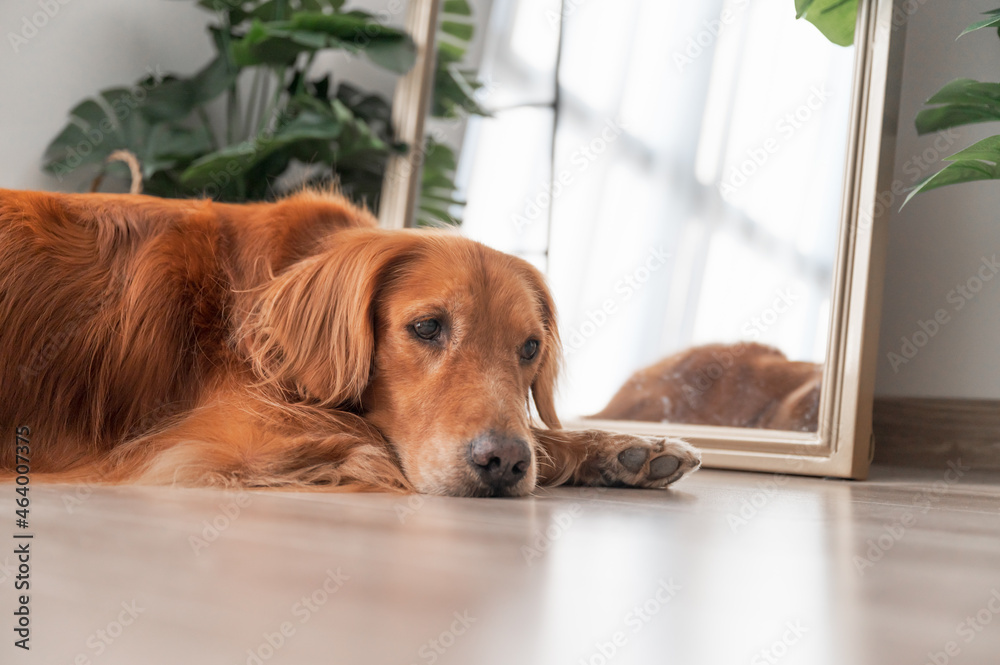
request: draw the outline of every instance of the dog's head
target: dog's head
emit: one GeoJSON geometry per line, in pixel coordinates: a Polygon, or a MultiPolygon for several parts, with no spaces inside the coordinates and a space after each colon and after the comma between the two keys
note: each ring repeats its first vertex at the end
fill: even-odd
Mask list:
{"type": "Polygon", "coordinates": [[[533,399],[540,419],[550,427],[560,426],[554,410],[554,389],[560,351],[553,301],[540,273],[526,262],[455,235],[423,231],[390,232],[366,229],[336,233],[325,250],[292,266],[269,284],[257,309],[251,354],[260,373],[311,400],[332,407],[360,409],[395,448],[407,478],[419,492],[467,496],[517,496],[529,493],[536,486],[537,464],[529,401],[533,399]]]}

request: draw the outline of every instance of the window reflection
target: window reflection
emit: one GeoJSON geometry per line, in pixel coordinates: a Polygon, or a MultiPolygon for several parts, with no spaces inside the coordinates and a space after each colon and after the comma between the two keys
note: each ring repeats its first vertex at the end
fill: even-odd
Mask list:
{"type": "Polygon", "coordinates": [[[830,45],[811,24],[796,20],[788,3],[721,0],[697,3],[657,0],[587,0],[564,11],[559,110],[554,163],[550,154],[552,89],[545,82],[554,80],[557,2],[496,2],[484,61],[495,91],[496,117],[473,123],[462,151],[466,189],[465,233],[503,250],[519,254],[547,270],[559,310],[567,357],[560,407],[567,416],[599,413],[635,372],[680,351],[711,343],[755,342],[775,347],[791,362],[823,363],[828,332],[831,281],[846,155],[854,49],[830,45]]]}

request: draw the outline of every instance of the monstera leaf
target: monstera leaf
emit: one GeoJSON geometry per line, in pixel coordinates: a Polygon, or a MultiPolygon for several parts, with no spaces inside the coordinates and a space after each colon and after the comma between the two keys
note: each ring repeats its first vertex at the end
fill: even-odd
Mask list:
{"type": "Polygon", "coordinates": [[[249,30],[243,38],[233,41],[231,49],[234,61],[241,66],[266,65],[290,66],[300,54],[332,48],[343,49],[353,53],[362,53],[377,65],[398,73],[404,73],[411,68],[415,60],[415,47],[411,38],[400,30],[384,26],[368,15],[360,13],[342,14],[327,14],[319,12],[299,12],[289,20],[264,22],[255,18],[249,30]]]}
{"type": "Polygon", "coordinates": [[[950,163],[941,170],[924,180],[908,194],[903,205],[907,204],[917,194],[941,187],[954,184],[984,180],[1000,180],[1000,136],[992,136],[944,159],[950,163]]]}
{"type": "Polygon", "coordinates": [[[1000,120],[1000,83],[984,83],[969,79],[957,79],[947,84],[927,101],[926,105],[936,107],[921,110],[917,115],[915,123],[919,134],[926,134],[958,126],[983,122],[1000,120]]]}
{"type": "Polygon", "coordinates": [[[827,39],[833,43],[842,46],[853,45],[858,3],[857,0],[795,0],[796,18],[803,18],[816,26],[827,39]]]}
{"type": "Polygon", "coordinates": [[[238,26],[248,20],[255,18],[265,21],[282,20],[300,11],[320,12],[326,11],[339,12],[346,0],[198,0],[197,5],[215,14],[221,13],[225,14],[226,23],[231,26],[238,26]]]}
{"type": "Polygon", "coordinates": [[[153,122],[170,121],[179,121],[188,117],[196,108],[213,100],[234,85],[239,72],[232,61],[224,54],[220,54],[205,67],[190,78],[169,77],[150,90],[142,106],[142,113],[153,122]]]}
{"type": "Polygon", "coordinates": [[[988,16],[987,17],[968,26],[959,36],[960,37],[977,30],[990,27],[1000,27],[1000,9],[994,9],[983,13],[988,16]]]}
{"type": "MultiPolygon", "coordinates": [[[[334,170],[343,178],[342,169],[362,169],[367,166],[378,166],[383,170],[388,153],[399,149],[388,136],[388,106],[378,106],[371,97],[350,88],[341,94],[360,108],[359,114],[338,98],[320,99],[305,91],[293,97],[273,131],[205,155],[190,165],[181,175],[181,184],[194,189],[218,190],[221,197],[230,200],[240,200],[259,190],[264,199],[278,194],[268,187],[294,160],[306,164],[327,164],[331,166],[327,179],[333,176],[334,170]],[[367,113],[381,126],[374,128],[362,114],[367,113]],[[245,180],[255,180],[256,185],[246,185],[245,180]]],[[[312,91],[325,90],[325,86],[318,86],[312,91]]],[[[345,190],[354,190],[348,185],[345,190]]]]}
{"type": "MultiPolygon", "coordinates": [[[[1000,120],[1000,83],[980,82],[970,79],[957,79],[945,85],[925,103],[931,107],[920,111],[915,120],[916,129],[921,135],[965,125],[1000,120]]],[[[948,185],[985,180],[1000,180],[1000,136],[991,136],[946,158],[948,165],[917,184],[904,201],[904,206],[917,194],[948,185]]],[[[960,37],[976,30],[1000,27],[1000,8],[986,12],[987,18],[973,23],[962,32],[960,37]]]]}
{"type": "Polygon", "coordinates": [[[89,99],[77,105],[70,113],[70,121],[49,145],[45,153],[43,168],[61,179],[82,166],[103,163],[112,152],[123,149],[133,152],[143,166],[143,178],[149,178],[160,169],[168,169],[191,161],[211,148],[211,139],[204,127],[188,127],[172,123],[150,124],[143,112],[143,101],[151,94],[138,85],[134,89],[112,88],[101,92],[97,98],[89,99]]]}

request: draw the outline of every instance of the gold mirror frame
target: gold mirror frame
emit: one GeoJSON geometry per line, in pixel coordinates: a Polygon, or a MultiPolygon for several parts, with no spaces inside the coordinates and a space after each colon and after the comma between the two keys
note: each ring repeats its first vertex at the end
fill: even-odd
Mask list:
{"type": "MultiPolygon", "coordinates": [[[[872,455],[872,411],[887,238],[888,208],[877,203],[877,193],[891,190],[901,67],[905,26],[894,19],[894,0],[859,0],[848,150],[834,273],[828,341],[817,433],[628,421],[579,419],[563,423],[569,429],[597,428],[630,433],[683,438],[702,450],[704,467],[860,479],[866,478],[872,455]]],[[[394,122],[398,138],[412,146],[422,146],[424,125],[434,76],[433,59],[427,56],[434,47],[439,0],[411,0],[407,27],[419,47],[416,67],[399,82],[394,100],[394,122]]],[[[387,172],[380,217],[383,225],[392,229],[412,225],[419,192],[421,150],[394,158],[387,172]]]]}

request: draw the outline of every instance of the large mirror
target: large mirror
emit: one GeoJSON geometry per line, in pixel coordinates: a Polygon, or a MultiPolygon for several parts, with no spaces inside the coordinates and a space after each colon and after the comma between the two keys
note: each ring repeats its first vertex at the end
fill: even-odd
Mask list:
{"type": "Polygon", "coordinates": [[[455,149],[463,234],[525,258],[546,272],[558,307],[566,357],[558,407],[571,426],[682,435],[706,450],[707,465],[854,477],[867,473],[873,364],[869,361],[880,290],[882,212],[875,204],[893,136],[882,125],[893,110],[892,78],[903,34],[893,26],[891,0],[859,1],[855,46],[835,46],[812,23],[796,19],[793,0],[587,0],[496,0],[471,4],[482,32],[469,55],[483,85],[476,99],[491,117],[429,126],[455,149]]]}

